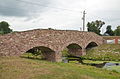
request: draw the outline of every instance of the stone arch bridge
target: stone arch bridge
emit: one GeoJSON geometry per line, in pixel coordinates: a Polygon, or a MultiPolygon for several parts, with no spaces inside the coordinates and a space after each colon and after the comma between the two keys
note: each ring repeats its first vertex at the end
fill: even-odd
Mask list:
{"type": "Polygon", "coordinates": [[[39,29],[35,29],[37,30],[32,30],[20,32],[12,33],[0,36],[0,56],[19,56],[29,50],[35,47],[39,47],[44,54],[44,55],[47,59],[47,60],[59,62],[62,58],[61,57],[62,53],[61,52],[64,48],[68,48],[70,54],[77,56],[85,55],[86,53],[86,49],[89,48],[94,47],[94,46],[103,44],[103,38],[100,36],[92,32],[83,32],[79,31],[65,30],[55,30],[39,29]]]}

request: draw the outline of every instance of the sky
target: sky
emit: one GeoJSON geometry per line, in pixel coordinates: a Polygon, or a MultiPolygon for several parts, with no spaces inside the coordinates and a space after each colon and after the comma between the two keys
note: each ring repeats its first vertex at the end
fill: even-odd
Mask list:
{"type": "MultiPolygon", "coordinates": [[[[101,30],[103,34],[104,33],[108,24],[112,26],[112,29],[115,29],[119,24],[120,26],[120,4],[119,6],[120,0],[1,0],[0,5],[0,21],[6,21],[10,24],[10,28],[14,30],[15,31],[22,31],[36,29],[45,29],[49,28],[65,30],[82,30],[82,22],[83,12],[85,9],[86,13],[86,25],[88,21],[89,22],[97,20],[101,20],[105,22],[105,25],[104,25],[101,30]]],[[[86,30],[87,32],[87,27],[86,30]]]]}

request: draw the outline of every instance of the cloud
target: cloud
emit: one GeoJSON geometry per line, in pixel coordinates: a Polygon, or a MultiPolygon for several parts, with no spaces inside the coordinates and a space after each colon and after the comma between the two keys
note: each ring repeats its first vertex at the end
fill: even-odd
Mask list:
{"type": "Polygon", "coordinates": [[[83,15],[81,12],[84,10],[86,10],[86,25],[88,21],[89,22],[97,20],[101,20],[105,22],[107,24],[102,28],[105,29],[107,25],[112,25],[114,29],[115,29],[118,24],[119,26],[120,20],[120,4],[119,6],[120,0],[1,0],[0,5],[0,21],[3,20],[8,21],[11,25],[13,30],[23,30],[39,28],[47,28],[62,29],[68,29],[79,30],[81,26],[82,29],[82,19],[83,15]]]}
{"type": "Polygon", "coordinates": [[[14,16],[14,17],[27,17],[27,16],[32,16],[38,13],[40,14],[41,12],[43,12],[45,8],[44,6],[46,6],[49,5],[49,0],[34,0],[35,3],[33,3],[33,0],[3,0],[0,2],[0,15],[2,15],[2,16],[9,16],[10,17],[10,16],[14,16]],[[36,2],[38,5],[36,5],[36,2]],[[41,5],[41,6],[38,6],[38,5],[41,5]],[[44,6],[42,6],[43,4],[44,6]],[[33,4],[32,3],[33,3],[33,4]]]}

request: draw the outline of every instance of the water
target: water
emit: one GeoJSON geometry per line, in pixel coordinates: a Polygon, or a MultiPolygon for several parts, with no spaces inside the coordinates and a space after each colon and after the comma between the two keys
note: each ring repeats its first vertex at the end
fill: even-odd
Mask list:
{"type": "Polygon", "coordinates": [[[68,61],[67,57],[62,57],[62,61],[65,63],[68,63],[68,61]]]}
{"type": "Polygon", "coordinates": [[[120,66],[120,63],[106,63],[104,66],[104,67],[113,66],[120,66]]]}

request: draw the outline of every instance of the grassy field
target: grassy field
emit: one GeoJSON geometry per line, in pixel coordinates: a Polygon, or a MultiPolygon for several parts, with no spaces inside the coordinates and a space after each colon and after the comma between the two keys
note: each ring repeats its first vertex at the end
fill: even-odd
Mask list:
{"type": "Polygon", "coordinates": [[[44,61],[43,60],[29,59],[17,57],[9,57],[3,58],[4,57],[0,58],[0,79],[120,79],[120,74],[115,72],[110,71],[98,68],[97,68],[90,66],[83,65],[72,63],[56,63],[44,61]]]}
{"type": "Polygon", "coordinates": [[[98,60],[112,61],[120,61],[120,44],[117,45],[113,44],[106,44],[99,46],[89,50],[88,52],[87,50],[87,55],[83,56],[85,59],[98,60]]]}

